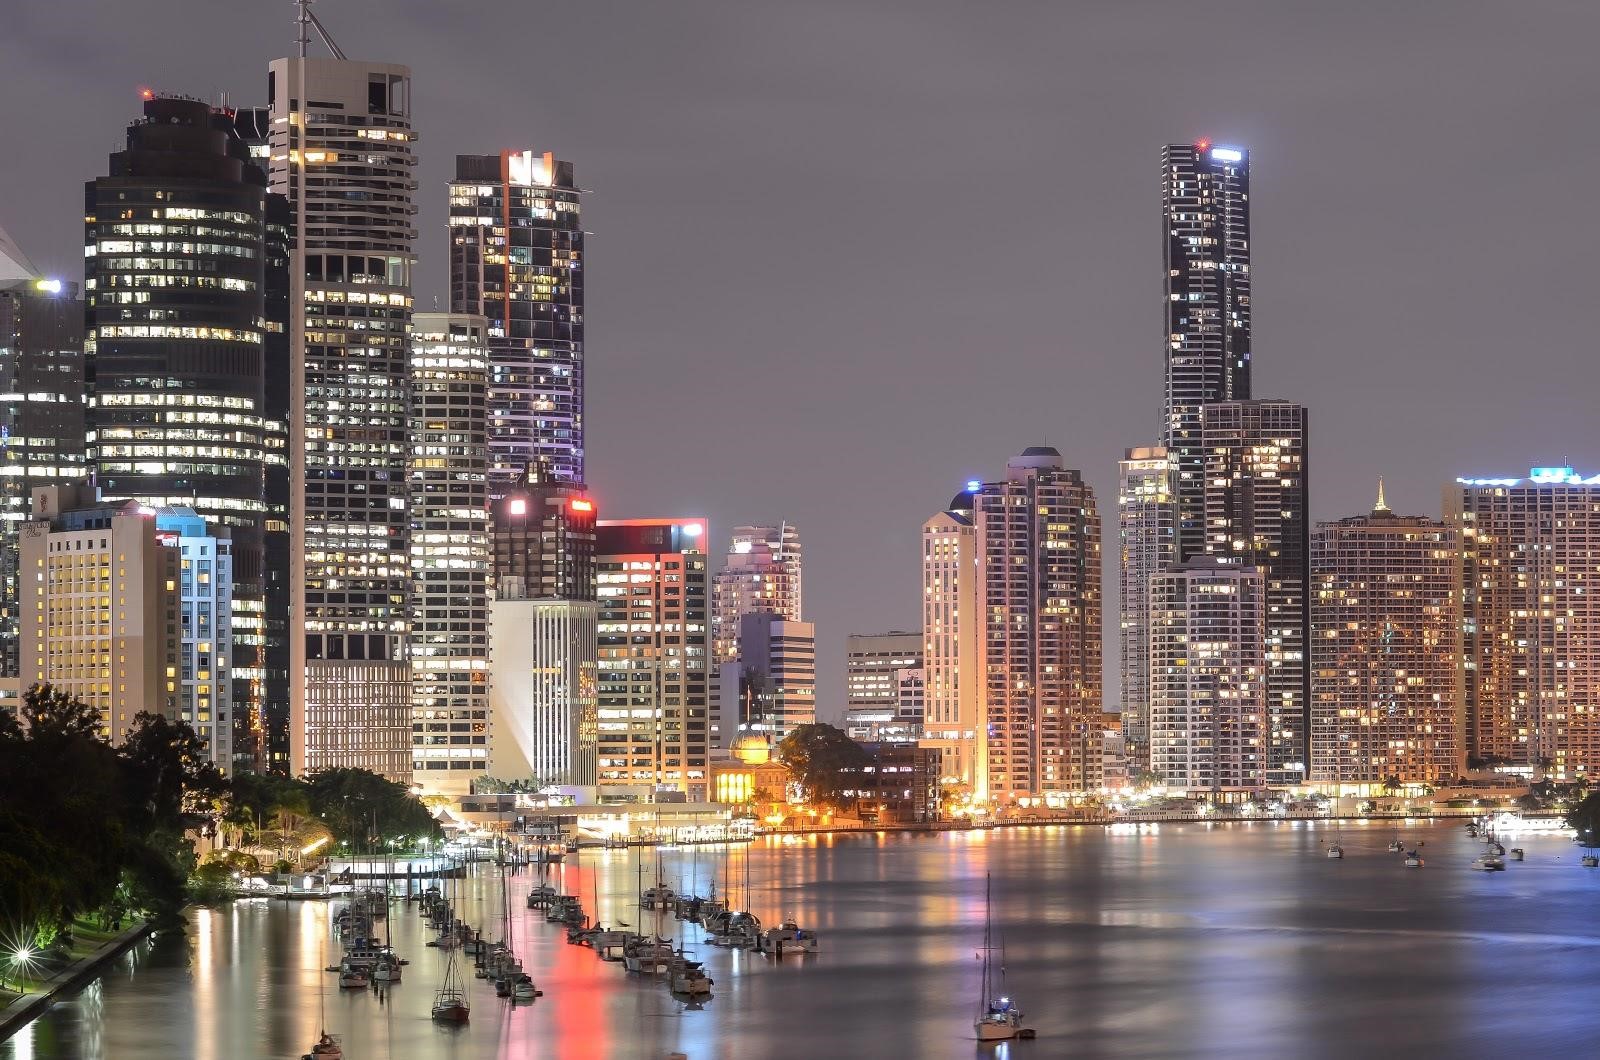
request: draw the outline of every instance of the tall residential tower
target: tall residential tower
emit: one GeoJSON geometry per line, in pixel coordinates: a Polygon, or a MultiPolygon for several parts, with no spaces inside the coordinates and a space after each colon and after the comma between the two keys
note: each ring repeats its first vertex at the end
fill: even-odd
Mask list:
{"type": "Polygon", "coordinates": [[[273,61],[268,81],[270,187],[289,198],[295,239],[291,260],[291,402],[295,412],[290,443],[293,613],[301,627],[292,638],[290,768],[295,773],[336,766],[365,767],[409,784],[412,770],[411,672],[407,657],[407,598],[410,590],[407,449],[409,370],[406,340],[411,322],[415,181],[409,69],[401,65],[344,59],[308,57],[304,36],[297,56],[273,61]]]}
{"type": "Polygon", "coordinates": [[[1435,785],[1449,782],[1463,770],[1459,653],[1459,536],[1448,524],[1422,516],[1398,516],[1384,504],[1381,487],[1372,513],[1320,524],[1312,540],[1312,682],[1311,779],[1315,782],[1378,786],[1390,780],[1435,785]]]}
{"type": "Polygon", "coordinates": [[[1058,450],[1037,445],[1008,462],[1006,479],[981,485],[974,496],[978,574],[978,611],[983,621],[980,644],[989,794],[995,800],[1096,789],[1101,783],[1102,723],[1100,522],[1093,491],[1076,470],[1064,469],[1058,450]]]}
{"type": "Polygon", "coordinates": [[[1208,403],[1251,398],[1250,164],[1247,150],[1202,140],[1162,148],[1163,229],[1166,323],[1164,444],[1173,463],[1178,526],[1175,562],[1205,551],[1203,458],[1200,436],[1201,408],[1208,403]]]}

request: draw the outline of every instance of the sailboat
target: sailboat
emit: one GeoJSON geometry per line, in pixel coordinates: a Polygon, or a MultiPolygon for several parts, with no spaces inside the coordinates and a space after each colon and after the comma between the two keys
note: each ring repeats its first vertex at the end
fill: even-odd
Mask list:
{"type": "Polygon", "coordinates": [[[469,1019],[470,1005],[467,999],[464,982],[457,967],[456,951],[452,949],[448,951],[445,976],[432,1007],[432,1019],[437,1022],[464,1023],[469,1019]]]}
{"type": "Polygon", "coordinates": [[[982,1042],[1010,1040],[1024,1033],[1021,1025],[1022,1013],[1016,1002],[1003,993],[1004,968],[1002,964],[998,978],[1001,992],[997,993],[991,989],[992,928],[991,905],[991,877],[986,873],[985,912],[985,928],[982,983],[979,1000],[980,1014],[973,1023],[978,1040],[982,1042]]]}
{"type": "Polygon", "coordinates": [[[325,1002],[325,988],[319,975],[319,1021],[322,1026],[318,1040],[308,1053],[304,1054],[302,1060],[343,1060],[342,1047],[338,1038],[328,1033],[326,1029],[325,1002]]]}

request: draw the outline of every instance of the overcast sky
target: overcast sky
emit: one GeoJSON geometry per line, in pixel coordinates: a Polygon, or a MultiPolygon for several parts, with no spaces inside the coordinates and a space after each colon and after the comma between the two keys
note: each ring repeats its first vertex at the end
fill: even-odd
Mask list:
{"type": "MultiPolygon", "coordinates": [[[[1593,50],[1600,14],[1592,0],[1493,2],[937,2],[910,0],[436,3],[419,0],[322,0],[315,9],[350,56],[411,64],[420,150],[418,309],[446,299],[445,187],[455,154],[534,147],[573,161],[586,198],[589,475],[606,517],[707,515],[719,551],[732,524],[791,519],[805,542],[807,617],[819,623],[821,713],[841,710],[844,636],[919,624],[918,527],[968,479],[998,477],[1009,454],[1046,439],[1097,488],[1106,531],[1107,703],[1115,703],[1115,463],[1124,447],[1155,442],[1163,397],[1159,147],[1204,136],[1252,148],[1255,393],[1310,405],[1313,515],[1326,520],[1370,509],[1378,474],[1396,511],[1438,514],[1442,486],[1457,474],[1501,476],[1563,461],[1599,473],[1594,267],[1599,156],[1593,50]]],[[[290,49],[293,11],[287,0],[12,0],[0,38],[0,221],[38,264],[71,277],[81,269],[81,182],[102,172],[145,86],[245,105],[264,101],[266,63],[290,49]]]]}

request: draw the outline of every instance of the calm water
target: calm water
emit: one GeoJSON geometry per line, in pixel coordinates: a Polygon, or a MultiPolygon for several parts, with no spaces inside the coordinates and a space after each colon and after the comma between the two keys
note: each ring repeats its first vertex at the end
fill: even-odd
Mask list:
{"type": "MultiPolygon", "coordinates": [[[[669,885],[742,889],[748,862],[750,905],[768,923],[786,911],[822,933],[823,955],[783,961],[701,945],[698,928],[685,935],[716,981],[714,997],[695,1010],[574,945],[522,903],[532,877],[511,878],[515,944],[545,997],[511,1010],[484,981],[469,979],[473,1008],[469,1027],[437,1028],[427,1016],[445,956],[422,945],[427,935],[413,906],[390,916],[396,948],[412,962],[384,1007],[370,992],[340,993],[323,969],[338,953],[329,904],[248,902],[192,915],[190,934],[144,944],[89,987],[0,1048],[3,1060],[61,1057],[221,1060],[300,1056],[318,1031],[319,992],[326,992],[326,1025],[343,1037],[347,1058],[662,1057],[673,1049],[698,1058],[1025,1056],[1228,1057],[1596,1055],[1600,1048],[1600,870],[1581,870],[1576,846],[1560,838],[1522,837],[1529,860],[1492,875],[1467,868],[1482,848],[1457,825],[1410,827],[1406,840],[1425,843],[1426,868],[1406,871],[1385,848],[1393,831],[1379,826],[1344,827],[1345,861],[1319,856],[1328,824],[1162,825],[1157,833],[1109,834],[1095,827],[761,841],[748,848],[663,851],[663,872],[669,885]],[[995,928],[1004,933],[1008,990],[1021,1000],[1038,1040],[982,1050],[970,1037],[979,979],[985,871],[995,874],[995,928]]],[[[593,910],[597,886],[604,921],[640,925],[633,852],[588,853],[559,873],[593,910]]],[[[498,903],[497,879],[467,881],[466,919],[481,924],[498,903]]]]}

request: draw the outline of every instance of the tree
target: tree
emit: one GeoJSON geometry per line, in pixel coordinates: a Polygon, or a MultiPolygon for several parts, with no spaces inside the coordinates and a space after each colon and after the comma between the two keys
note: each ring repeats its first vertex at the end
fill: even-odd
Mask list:
{"type": "Polygon", "coordinates": [[[97,709],[48,684],[34,684],[26,691],[20,713],[29,739],[33,741],[52,741],[75,738],[96,739],[104,742],[102,719],[97,709]]]}
{"type": "Polygon", "coordinates": [[[423,804],[408,792],[405,786],[368,770],[341,768],[317,772],[308,778],[311,812],[325,823],[338,841],[369,850],[385,840],[413,839],[438,834],[439,828],[423,804]]]}
{"type": "Polygon", "coordinates": [[[851,808],[854,800],[844,793],[855,788],[860,771],[872,760],[868,752],[837,727],[823,723],[800,725],[782,740],[777,750],[777,757],[800,787],[808,803],[843,810],[851,808]]]}
{"type": "Polygon", "coordinates": [[[1577,831],[1579,840],[1587,847],[1600,846],[1600,792],[1588,796],[1565,813],[1565,823],[1577,831]]]}
{"type": "Polygon", "coordinates": [[[1391,774],[1384,779],[1382,786],[1385,795],[1391,796],[1397,795],[1403,786],[1398,776],[1391,774]]]}

